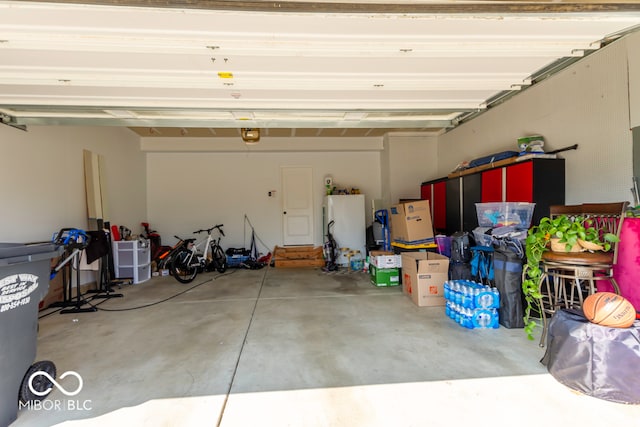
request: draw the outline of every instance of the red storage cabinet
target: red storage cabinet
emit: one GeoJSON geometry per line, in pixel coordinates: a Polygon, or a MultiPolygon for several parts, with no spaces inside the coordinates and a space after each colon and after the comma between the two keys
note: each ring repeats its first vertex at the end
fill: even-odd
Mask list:
{"type": "Polygon", "coordinates": [[[533,161],[516,164],[506,168],[506,202],[534,202],[533,197],[533,184],[534,172],[533,161]]]}
{"type": "Polygon", "coordinates": [[[481,181],[481,203],[499,202],[503,201],[502,187],[503,179],[503,168],[497,168],[482,172],[481,181]]]}
{"type": "Polygon", "coordinates": [[[504,166],[452,178],[443,178],[422,183],[421,188],[421,198],[430,201],[434,229],[438,232],[449,234],[459,230],[472,231],[477,225],[475,203],[503,202],[523,202],[536,203],[531,225],[537,224],[542,217],[549,215],[549,207],[556,204],[561,205],[565,203],[565,159],[546,159],[536,158],[504,166]]]}

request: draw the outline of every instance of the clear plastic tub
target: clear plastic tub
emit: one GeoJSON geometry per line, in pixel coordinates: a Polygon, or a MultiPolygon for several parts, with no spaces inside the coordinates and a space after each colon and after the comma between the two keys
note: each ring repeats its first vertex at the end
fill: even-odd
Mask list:
{"type": "Polygon", "coordinates": [[[493,203],[476,203],[476,207],[478,223],[479,227],[491,227],[510,226],[521,229],[528,229],[530,226],[535,206],[535,203],[517,202],[495,202],[493,203]]]}
{"type": "Polygon", "coordinates": [[[493,238],[491,234],[486,234],[487,231],[492,229],[492,227],[478,227],[473,230],[473,236],[477,247],[478,246],[482,246],[491,247],[493,242],[493,238]]]}

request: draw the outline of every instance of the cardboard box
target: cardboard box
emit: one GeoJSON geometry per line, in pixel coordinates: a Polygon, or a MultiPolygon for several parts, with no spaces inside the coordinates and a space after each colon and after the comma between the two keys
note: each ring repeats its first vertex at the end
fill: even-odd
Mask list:
{"type": "Polygon", "coordinates": [[[430,252],[402,252],[403,275],[402,280],[403,288],[403,292],[410,297],[417,306],[442,306],[446,304],[444,296],[444,283],[448,280],[449,258],[442,255],[430,252]]]}
{"type": "Polygon", "coordinates": [[[379,268],[402,268],[401,259],[401,255],[397,255],[390,251],[378,251],[374,250],[369,252],[369,264],[375,266],[379,268]]]}
{"type": "Polygon", "coordinates": [[[434,235],[431,217],[430,207],[428,199],[419,201],[402,203],[391,206],[390,210],[391,236],[392,240],[404,242],[426,241],[434,239],[434,235]]]}
{"type": "Polygon", "coordinates": [[[375,266],[370,264],[369,269],[370,280],[373,285],[380,287],[397,286],[401,284],[400,270],[397,268],[378,268],[375,266]]]}

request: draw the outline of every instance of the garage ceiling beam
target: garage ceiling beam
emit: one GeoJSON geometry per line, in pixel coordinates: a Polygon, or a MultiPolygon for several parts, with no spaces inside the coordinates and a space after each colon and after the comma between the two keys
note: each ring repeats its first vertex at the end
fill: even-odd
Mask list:
{"type": "MultiPolygon", "coordinates": [[[[636,0],[608,1],[591,1],[585,2],[565,0],[557,0],[552,3],[544,1],[525,1],[517,0],[509,2],[464,1],[430,2],[377,3],[359,2],[275,1],[197,0],[54,0],[49,3],[85,4],[119,6],[221,10],[276,12],[386,13],[450,13],[454,14],[495,13],[566,13],[640,11],[640,5],[636,0]]],[[[35,2],[40,0],[22,0],[35,2]]]]}
{"type": "MultiPolygon", "coordinates": [[[[77,117],[23,117],[18,119],[19,125],[30,125],[101,126],[156,127],[194,127],[239,128],[238,122],[231,120],[219,120],[215,121],[204,119],[197,120],[191,119],[177,119],[149,120],[119,118],[77,117]]],[[[395,121],[391,119],[372,122],[344,121],[333,121],[322,122],[318,120],[306,120],[302,119],[288,120],[277,119],[279,120],[251,120],[242,122],[243,127],[258,128],[315,128],[320,127],[328,129],[353,129],[364,128],[368,129],[407,128],[417,129],[432,128],[449,128],[455,126],[451,120],[399,120],[395,121]]],[[[13,126],[19,126],[18,124],[4,123],[13,126]]]]}

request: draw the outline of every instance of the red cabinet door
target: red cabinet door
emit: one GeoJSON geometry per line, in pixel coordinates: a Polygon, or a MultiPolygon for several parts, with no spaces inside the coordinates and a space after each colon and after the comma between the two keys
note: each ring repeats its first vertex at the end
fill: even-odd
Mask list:
{"type": "Polygon", "coordinates": [[[506,202],[533,202],[533,162],[529,161],[526,161],[522,163],[513,165],[506,168],[506,202]]]}
{"type": "Polygon", "coordinates": [[[441,181],[433,184],[433,200],[431,204],[432,208],[433,223],[434,229],[442,231],[446,230],[446,216],[447,212],[446,205],[446,181],[441,181]]]}
{"type": "Polygon", "coordinates": [[[481,183],[481,203],[502,202],[502,168],[497,168],[482,172],[481,183]]]}
{"type": "Polygon", "coordinates": [[[421,199],[424,200],[429,200],[431,206],[432,204],[432,184],[422,184],[421,187],[421,199]]]}

